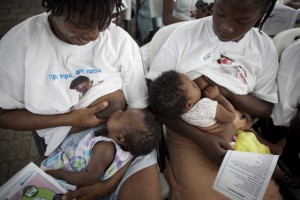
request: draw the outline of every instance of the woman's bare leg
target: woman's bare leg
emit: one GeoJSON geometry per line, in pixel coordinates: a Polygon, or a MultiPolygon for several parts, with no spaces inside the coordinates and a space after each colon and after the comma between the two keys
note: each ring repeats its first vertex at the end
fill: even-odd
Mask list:
{"type": "Polygon", "coordinates": [[[160,200],[161,198],[160,187],[159,175],[158,166],[159,165],[155,164],[138,171],[126,179],[122,185],[119,191],[118,196],[118,200],[129,200],[127,199],[134,200],[160,200]]]}

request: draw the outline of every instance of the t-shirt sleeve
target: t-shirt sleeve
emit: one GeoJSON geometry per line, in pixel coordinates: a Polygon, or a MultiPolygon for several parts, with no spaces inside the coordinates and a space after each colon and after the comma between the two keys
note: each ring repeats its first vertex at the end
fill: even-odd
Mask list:
{"type": "Polygon", "coordinates": [[[299,54],[300,50],[300,40],[290,46],[283,52],[278,73],[277,78],[279,89],[278,91],[279,95],[279,101],[274,107],[273,112],[271,116],[275,125],[282,125],[289,126],[291,121],[296,115],[298,111],[297,107],[300,103],[300,89],[299,91],[300,83],[300,70],[299,66],[300,60],[299,54]]]}
{"type": "Polygon", "coordinates": [[[175,70],[178,65],[179,58],[178,57],[179,53],[178,51],[183,48],[176,47],[176,46],[178,42],[173,42],[176,41],[177,36],[173,34],[171,34],[164,43],[158,51],[152,62],[150,66],[149,72],[146,75],[146,79],[154,80],[155,79],[164,71],[175,70]]]}
{"type": "Polygon", "coordinates": [[[126,99],[127,105],[128,103],[128,108],[144,108],[148,106],[148,89],[146,83],[142,60],[141,55],[139,49],[137,45],[134,41],[128,38],[124,44],[123,48],[123,53],[122,58],[120,58],[121,71],[121,75],[123,82],[123,92],[126,99]]]}
{"type": "Polygon", "coordinates": [[[277,52],[273,43],[270,38],[264,34],[265,35],[262,35],[263,42],[264,42],[261,49],[261,59],[262,65],[263,67],[261,72],[257,75],[256,83],[253,93],[252,91],[252,95],[269,102],[273,103],[277,103],[278,101],[277,90],[278,92],[278,86],[276,81],[276,77],[278,69],[278,59],[277,52]]]}
{"type": "Polygon", "coordinates": [[[0,41],[0,85],[0,107],[4,109],[20,109],[24,108],[24,93],[25,89],[24,84],[24,79],[25,75],[24,66],[25,65],[28,40],[27,41],[26,34],[20,26],[19,26],[9,31],[0,41]]]}

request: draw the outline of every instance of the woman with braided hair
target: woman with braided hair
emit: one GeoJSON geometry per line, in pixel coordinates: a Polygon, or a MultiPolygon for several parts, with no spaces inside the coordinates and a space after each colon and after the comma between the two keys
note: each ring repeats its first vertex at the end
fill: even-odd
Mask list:
{"type": "MultiPolygon", "coordinates": [[[[177,27],[162,46],[153,60],[146,78],[153,81],[163,72],[171,70],[186,74],[192,81],[203,74],[210,85],[218,85],[221,94],[227,98],[235,108],[256,118],[269,118],[272,111],[273,104],[277,102],[277,89],[276,76],[278,68],[278,59],[275,47],[271,39],[261,31],[261,27],[269,16],[277,0],[215,0],[212,16],[187,22],[177,27]],[[211,65],[218,70],[218,75],[211,69],[211,65]],[[239,65],[229,65],[229,63],[239,63],[239,65]]],[[[170,118],[159,116],[167,128],[167,142],[170,158],[165,172],[171,191],[169,199],[173,200],[182,199],[190,200],[209,199],[228,199],[214,190],[212,187],[218,171],[218,167],[221,163],[225,154],[231,147],[223,140],[212,134],[208,136],[204,131],[197,130],[197,128],[188,124],[179,118],[170,118]]],[[[278,188],[272,179],[263,199],[282,199],[278,188]]]]}
{"type": "MultiPolygon", "coordinates": [[[[96,134],[101,132],[107,119],[103,117],[98,118],[103,112],[124,109],[124,97],[128,108],[146,109],[148,105],[147,101],[148,97],[142,62],[138,46],[130,36],[122,29],[111,22],[115,14],[118,20],[118,15],[122,8],[122,0],[43,0],[42,4],[47,12],[31,17],[10,30],[2,39],[0,43],[0,127],[24,131],[37,130],[38,134],[44,138],[47,145],[45,156],[49,155],[58,148],[63,149],[70,145],[76,146],[83,137],[93,128],[96,134]],[[80,76],[85,76],[92,80],[97,80],[89,91],[99,87],[104,87],[90,97],[95,98],[92,104],[83,108],[73,109],[83,100],[79,100],[77,91],[70,89],[70,82],[80,76]],[[106,84],[109,84],[115,91],[107,90],[106,84]]],[[[102,198],[113,199],[147,199],[151,200],[160,199],[159,176],[155,150],[149,154],[135,158],[129,166],[122,167],[115,175],[107,180],[90,186],[82,187],[66,195],[66,199],[98,199],[102,198]]]]}

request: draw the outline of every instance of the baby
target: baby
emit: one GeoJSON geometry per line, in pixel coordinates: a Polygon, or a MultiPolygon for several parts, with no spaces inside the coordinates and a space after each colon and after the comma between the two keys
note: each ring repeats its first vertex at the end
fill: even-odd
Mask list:
{"type": "MultiPolygon", "coordinates": [[[[41,168],[56,179],[63,179],[69,183],[77,186],[92,185],[101,180],[105,180],[109,178],[121,168],[136,157],[141,155],[145,155],[151,152],[154,148],[158,147],[161,137],[161,126],[156,120],[154,116],[151,112],[138,109],[129,109],[124,111],[118,110],[113,113],[107,122],[107,132],[100,136],[95,137],[92,131],[81,140],[77,147],[72,147],[72,145],[65,151],[57,151],[41,163],[41,168]]],[[[73,189],[77,188],[62,182],[59,182],[68,189],[73,189]]]]}
{"type": "Polygon", "coordinates": [[[235,135],[231,135],[237,130],[232,122],[235,118],[235,109],[225,97],[219,93],[217,86],[206,86],[203,93],[207,97],[201,97],[201,91],[197,84],[189,79],[186,75],[173,71],[164,72],[164,73],[151,83],[149,90],[149,103],[154,112],[167,117],[180,117],[187,122],[206,132],[214,134],[224,139],[225,141],[232,142],[235,135]]]}
{"type": "MultiPolygon", "coordinates": [[[[201,76],[196,81],[202,85],[204,97],[203,97],[200,89],[196,83],[188,78],[185,74],[174,71],[165,72],[151,83],[149,89],[149,102],[150,106],[155,113],[167,117],[180,117],[188,123],[207,133],[214,134],[231,144],[235,150],[260,153],[270,154],[270,152],[280,155],[285,144],[285,140],[281,140],[276,145],[256,135],[253,129],[251,129],[251,123],[244,116],[241,112],[236,112],[232,105],[219,91],[217,85],[209,85],[201,76]]],[[[274,179],[280,179],[285,176],[284,172],[277,166],[274,175],[274,179]]]]}

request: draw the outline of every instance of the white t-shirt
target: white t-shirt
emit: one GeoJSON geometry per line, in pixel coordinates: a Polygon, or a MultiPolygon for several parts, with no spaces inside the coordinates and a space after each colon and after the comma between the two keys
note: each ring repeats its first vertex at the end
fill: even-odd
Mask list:
{"type": "MultiPolygon", "coordinates": [[[[191,11],[197,11],[196,4],[198,0],[177,0],[174,2],[174,6],[173,15],[174,16],[182,20],[193,20],[196,18],[192,18],[191,15],[191,11]]],[[[204,0],[204,2],[208,3],[212,3],[215,1],[213,0],[204,0]]]]}
{"type": "MultiPolygon", "coordinates": [[[[143,108],[148,105],[147,101],[148,97],[142,62],[138,46],[127,32],[112,23],[106,31],[100,33],[98,39],[82,46],[67,44],[56,37],[51,30],[48,20],[48,13],[43,13],[26,20],[9,31],[2,39],[0,43],[0,107],[4,109],[26,109],[33,113],[42,114],[57,114],[69,112],[70,108],[77,104],[79,100],[79,94],[76,90],[70,89],[70,84],[73,79],[80,75],[89,77],[91,80],[95,80],[104,72],[120,74],[122,81],[122,90],[125,96],[129,108],[143,108]]],[[[54,139],[53,134],[55,129],[45,129],[40,135],[44,136],[47,144],[54,139]]],[[[65,137],[70,127],[63,127],[66,129],[61,133],[56,132],[56,135],[61,137],[54,140],[55,145],[65,137]]]]}
{"type": "Polygon", "coordinates": [[[282,54],[277,77],[277,80],[279,88],[279,103],[274,106],[273,112],[271,116],[275,125],[280,125],[289,126],[291,121],[296,115],[298,111],[297,107],[300,103],[300,44],[300,40],[297,40],[292,44],[288,47],[285,50],[282,54]]]}
{"type": "MultiPolygon", "coordinates": [[[[237,81],[242,81],[246,88],[246,93],[269,102],[277,103],[277,92],[276,75],[278,67],[278,59],[275,47],[271,39],[265,34],[260,32],[255,28],[251,29],[239,42],[221,42],[213,31],[212,16],[184,23],[180,26],[171,34],[158,52],[152,63],[149,71],[146,76],[146,78],[153,80],[159,76],[164,71],[174,70],[185,74],[192,80],[203,74],[202,68],[206,67],[206,72],[212,74],[207,76],[220,85],[230,89],[233,93],[240,94],[239,88],[233,86],[232,81],[236,78],[237,81]],[[212,55],[218,55],[226,58],[233,62],[241,65],[243,73],[246,77],[242,79],[236,77],[219,79],[214,74],[215,70],[210,70],[211,61],[216,61],[212,55]]],[[[224,77],[231,73],[223,73],[224,77]]],[[[221,77],[222,73],[218,73],[219,77],[221,77]]]]}

